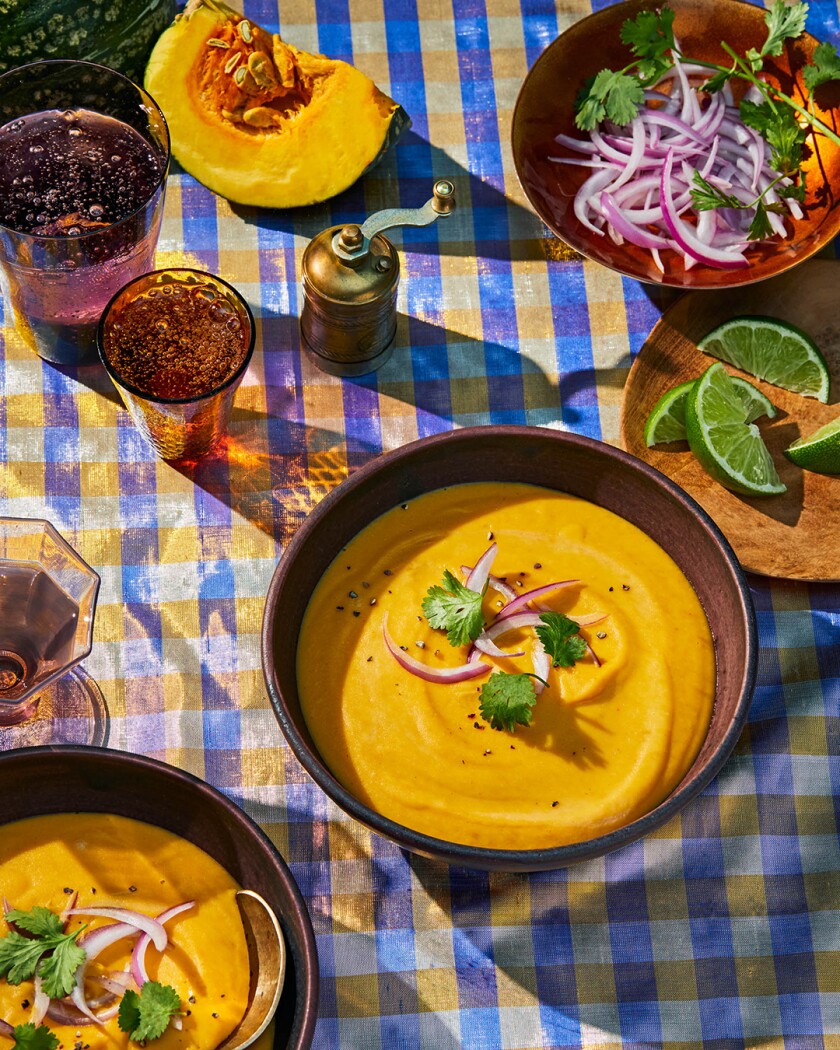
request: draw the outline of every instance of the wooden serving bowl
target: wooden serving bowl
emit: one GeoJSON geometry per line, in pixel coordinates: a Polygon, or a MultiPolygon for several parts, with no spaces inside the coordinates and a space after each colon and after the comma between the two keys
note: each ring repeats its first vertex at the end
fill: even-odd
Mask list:
{"type": "Polygon", "coordinates": [[[275,1015],[274,1050],[309,1050],[317,1018],[319,975],[317,952],[310,916],[292,874],[266,835],[247,815],[212,786],[183,771],[153,759],[96,747],[55,745],[11,751],[0,754],[0,796],[3,800],[3,823],[54,813],[108,813],[130,818],[163,828],[198,846],[222,865],[242,887],[255,891],[266,900],[279,919],[286,944],[286,975],[280,1002],[275,1015]]]}
{"type": "MultiPolygon", "coordinates": [[[[616,245],[609,236],[598,237],[580,223],[572,211],[575,194],[592,170],[550,161],[550,156],[572,155],[554,141],[557,134],[585,137],[574,125],[574,101],[585,80],[605,68],[619,70],[632,61],[632,53],[620,40],[621,25],[642,11],[662,8],[662,0],[629,0],[604,8],[573,24],[546,48],[529,71],[519,93],[512,121],[513,157],[519,181],[535,212],[559,238],[584,256],[628,276],[650,283],[693,289],[714,289],[749,284],[783,272],[814,254],[831,241],[840,228],[840,203],[833,189],[840,184],[840,149],[823,136],[817,136],[818,152],[812,150],[804,164],[808,186],[805,217],[793,224],[793,234],[783,241],[777,238],[748,250],[749,267],[733,270],[720,270],[699,264],[687,272],[674,252],[663,252],[667,272],[658,271],[648,251],[631,244],[616,245]]],[[[760,47],[766,37],[765,8],[737,0],[666,0],[675,11],[674,32],[685,55],[726,65],[732,63],[719,44],[723,40],[742,55],[751,47],[760,47]]],[[[786,44],[781,57],[765,60],[765,76],[789,95],[803,101],[801,70],[819,42],[807,33],[797,40],[786,44]]],[[[836,84],[816,90],[816,115],[837,132],[837,111],[825,111],[818,104],[836,100],[836,84]]],[[[816,138],[809,136],[812,148],[816,138]]]]}
{"type": "Polygon", "coordinates": [[[554,869],[615,850],[665,823],[715,776],[733,749],[744,724],[754,684],[757,655],[755,616],[743,573],[727,541],[709,517],[685,492],[657,471],[619,449],[588,438],[539,428],[506,426],[463,429],[422,439],[372,460],[331,492],[313,511],[291,541],[277,567],[270,586],[263,619],[262,658],[268,692],[281,729],[301,764],[331,799],[362,824],[408,850],[452,864],[488,870],[522,871],[554,869]],[[301,711],[296,676],[296,652],[302,619],[312,592],[331,561],[356,534],[382,513],[422,494],[451,485],[482,481],[525,482],[575,495],[618,514],[646,532],[672,557],[694,588],[706,612],[716,649],[716,693],[711,723],[702,749],[684,779],[657,808],[609,834],[576,844],[533,850],[500,850],[465,846],[418,833],[382,816],[354,797],[328,770],[315,747],[301,711]]]}

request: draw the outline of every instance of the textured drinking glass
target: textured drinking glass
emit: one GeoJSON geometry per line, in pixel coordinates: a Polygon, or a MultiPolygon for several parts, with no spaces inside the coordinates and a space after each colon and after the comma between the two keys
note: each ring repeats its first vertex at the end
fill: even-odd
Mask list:
{"type": "Polygon", "coordinates": [[[53,59],[20,67],[0,76],[0,285],[7,310],[24,340],[41,357],[56,364],[74,366],[96,360],[96,326],[106,303],[128,280],[151,269],[161,221],[170,154],[168,129],[163,114],[144,90],[113,70],[92,63],[53,59]]]}
{"type": "Polygon", "coordinates": [[[113,298],[102,316],[97,335],[100,357],[136,426],[163,459],[197,459],[214,446],[226,431],[234,396],[251,359],[255,341],[254,320],[247,303],[231,285],[214,275],[191,269],[171,269],[152,272],[132,281],[113,298]]]}
{"type": "Polygon", "coordinates": [[[104,703],[96,685],[84,674],[71,670],[91,652],[95,607],[101,579],[47,521],[38,519],[0,518],[0,749],[46,743],[103,743],[105,730],[104,703]]]}

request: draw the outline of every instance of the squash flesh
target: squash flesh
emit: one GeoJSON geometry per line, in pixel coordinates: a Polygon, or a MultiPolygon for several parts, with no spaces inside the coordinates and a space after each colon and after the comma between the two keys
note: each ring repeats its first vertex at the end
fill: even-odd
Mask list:
{"type": "Polygon", "coordinates": [[[158,40],[147,68],[145,85],[165,114],[170,128],[173,153],[181,165],[209,188],[235,202],[273,208],[296,207],[328,199],[350,186],[376,159],[387,140],[396,114],[403,110],[360,71],[348,63],[302,52],[214,2],[213,9],[198,0],[158,40]]]}

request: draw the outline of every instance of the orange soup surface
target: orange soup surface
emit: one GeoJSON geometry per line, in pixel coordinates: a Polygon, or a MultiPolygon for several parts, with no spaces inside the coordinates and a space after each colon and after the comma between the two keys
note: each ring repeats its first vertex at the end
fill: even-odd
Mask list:
{"type": "MultiPolygon", "coordinates": [[[[0,895],[20,912],[43,906],[59,914],[75,900],[75,908],[118,906],[154,917],[171,907],[194,899],[195,906],[164,923],[170,941],[162,954],[150,944],[145,960],[148,979],[172,986],[181,998],[182,1030],[169,1026],[162,1036],[146,1044],[160,1050],[215,1050],[238,1024],[248,1005],[250,968],[247,945],[235,893],[239,888],[227,871],[198,847],[160,828],[119,816],[83,813],[42,816],[6,824],[0,830],[0,895]]],[[[121,1050],[138,1046],[119,1027],[116,1016],[100,1025],[64,1025],[47,1018],[43,1022],[55,1033],[63,1050],[121,1050]]],[[[113,977],[128,968],[135,937],[119,941],[88,964],[87,1000],[104,996],[95,974],[113,977]]],[[[34,981],[11,984],[3,978],[0,982],[0,1017],[14,1026],[30,1022],[34,998],[34,981]]],[[[67,920],[67,932],[87,923],[89,930],[115,922],[112,918],[72,915],[67,920]]]]}
{"type": "MultiPolygon", "coordinates": [[[[301,629],[297,665],[300,698],[307,725],[323,760],[348,790],[374,810],[414,830],[449,841],[496,849],[545,848],[587,840],[622,826],[656,807],[685,776],[700,748],[709,726],[715,691],[714,647],[706,617],[693,589],[670,557],[643,532],[617,515],[578,498],[534,486],[509,483],[475,483],[431,492],[384,514],[353,539],[328,568],[311,598],[301,629]],[[575,580],[521,611],[558,612],[588,622],[578,633],[592,650],[569,667],[550,667],[545,688],[532,707],[530,725],[498,730],[481,717],[481,688],[491,675],[454,684],[427,681],[402,667],[385,646],[383,624],[400,651],[432,668],[464,665],[470,646],[455,646],[423,616],[423,600],[448,569],[461,583],[492,540],[499,547],[490,572],[516,594],[557,581],[575,580]]],[[[528,626],[497,638],[497,646],[520,657],[482,657],[496,673],[534,673],[535,628],[528,626]]],[[[511,597],[490,580],[481,606],[488,627],[511,597]]]]}

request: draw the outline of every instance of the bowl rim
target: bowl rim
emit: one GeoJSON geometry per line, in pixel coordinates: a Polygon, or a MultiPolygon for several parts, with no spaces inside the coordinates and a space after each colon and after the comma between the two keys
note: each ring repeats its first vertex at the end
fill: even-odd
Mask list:
{"type": "MultiPolygon", "coordinates": [[[[292,904],[284,913],[290,925],[300,932],[303,942],[302,956],[308,964],[305,973],[301,973],[301,986],[296,995],[296,1008],[301,1010],[301,1023],[296,1041],[288,1045],[287,1050],[306,1050],[312,1043],[318,1015],[320,972],[317,948],[313,925],[301,891],[288,865],[270,838],[249,814],[210,783],[185,770],[149,756],[99,746],[74,744],[47,744],[0,752],[0,767],[17,764],[26,765],[30,760],[38,765],[54,756],[100,762],[111,767],[122,765],[169,778],[224,810],[238,824],[244,824],[250,831],[274,868],[274,874],[282,884],[292,904]]],[[[70,808],[54,812],[72,813],[81,811],[70,808]]],[[[0,827],[12,821],[0,816],[0,827]]]]}
{"type": "Polygon", "coordinates": [[[274,570],[264,609],[262,632],[262,663],[267,690],[277,721],[294,754],[321,790],[359,823],[414,853],[475,869],[510,871],[553,870],[614,851],[661,826],[713,780],[731,754],[746,721],[757,674],[758,644],[754,607],[745,574],[723,533],[702,507],[670,478],[618,447],[578,434],[533,426],[497,425],[470,427],[429,435],[374,457],[329,492],[311,512],[293,536],[274,570]],[[314,754],[295,726],[276,683],[272,641],[274,618],[283,586],[295,557],[324,517],[383,467],[422,454],[423,450],[471,440],[489,433],[501,438],[523,436],[576,446],[616,460],[662,487],[710,533],[734,580],[746,637],[746,655],[742,685],[734,717],[718,747],[699,774],[650,811],[625,826],[584,842],[539,849],[507,850],[461,844],[415,831],[372,810],[350,793],[314,754]]]}
{"type": "MultiPolygon", "coordinates": [[[[604,7],[598,7],[569,24],[545,45],[529,66],[517,92],[511,117],[509,141],[517,180],[535,216],[561,243],[585,259],[652,288],[672,288],[684,291],[717,291],[745,286],[769,280],[803,263],[824,249],[838,234],[837,230],[822,237],[817,237],[792,258],[785,258],[783,263],[769,272],[757,274],[751,266],[728,271],[725,283],[709,281],[685,281],[685,273],[641,274],[636,267],[617,261],[607,262],[595,256],[584,238],[561,233],[554,222],[544,215],[533,188],[523,169],[523,162],[516,142],[529,82],[539,66],[552,60],[548,54],[558,48],[563,37],[574,28],[579,31],[584,23],[603,19],[608,11],[617,21],[622,10],[629,16],[642,10],[658,9],[667,4],[676,10],[692,6],[690,0],[618,0],[604,7]]],[[[751,9],[761,15],[766,10],[752,0],[705,0],[710,9],[716,5],[751,9]]],[[[691,272],[696,279],[705,273],[721,275],[722,271],[699,264],[691,272]]],[[[806,40],[816,46],[821,42],[806,28],[797,40],[806,40]]]]}

